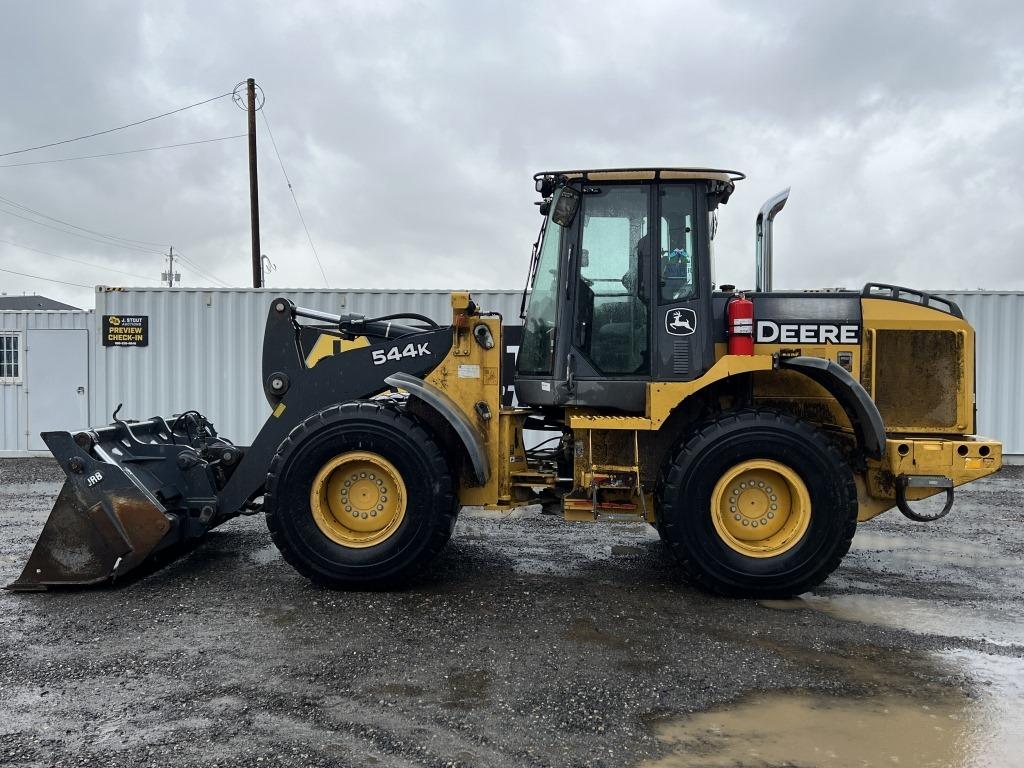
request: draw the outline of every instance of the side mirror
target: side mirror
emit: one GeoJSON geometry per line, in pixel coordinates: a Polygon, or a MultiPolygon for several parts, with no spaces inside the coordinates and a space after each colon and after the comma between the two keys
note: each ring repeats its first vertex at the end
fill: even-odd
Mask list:
{"type": "Polygon", "coordinates": [[[565,186],[559,190],[554,201],[554,207],[552,215],[552,221],[561,226],[569,226],[572,222],[576,214],[579,207],[580,197],[580,193],[571,187],[565,186]]]}

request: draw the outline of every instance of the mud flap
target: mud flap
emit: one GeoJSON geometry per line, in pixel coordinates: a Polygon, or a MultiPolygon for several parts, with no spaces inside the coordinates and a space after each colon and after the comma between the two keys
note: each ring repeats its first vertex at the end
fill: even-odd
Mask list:
{"type": "Polygon", "coordinates": [[[5,588],[15,591],[41,591],[53,586],[89,585],[112,579],[137,567],[158,547],[172,529],[171,518],[152,494],[134,478],[129,470],[114,463],[96,460],[76,446],[69,432],[44,433],[44,438],[67,476],[48,519],[20,577],[5,588]]]}

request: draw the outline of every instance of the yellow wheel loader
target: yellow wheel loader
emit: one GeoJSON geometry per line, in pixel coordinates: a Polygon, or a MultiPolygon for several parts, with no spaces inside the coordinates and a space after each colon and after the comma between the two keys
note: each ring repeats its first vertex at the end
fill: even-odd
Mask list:
{"type": "Polygon", "coordinates": [[[895,507],[917,521],[948,513],[955,487],[1000,469],[1001,443],[975,436],[974,332],[953,302],[918,291],[875,283],[859,291],[771,291],[771,226],[787,195],[768,200],[758,219],[758,290],[742,293],[713,283],[712,243],[719,209],[743,175],[728,171],[668,168],[544,172],[535,176],[543,222],[530,265],[520,328],[505,327],[500,316],[476,305],[468,293],[452,293],[450,326],[411,313],[372,318],[307,310],[279,297],[268,307],[262,367],[269,417],[250,447],[234,446],[197,411],[95,428],[42,435],[68,478],[27,565],[11,589],[26,590],[106,582],[169,557],[227,519],[262,512],[282,556],[308,579],[330,587],[379,587],[408,581],[443,549],[463,505],[505,510],[533,503],[559,509],[570,522],[631,521],[653,525],[688,577],[703,588],[738,597],[800,594],[826,579],[848,551],[857,524],[895,507]],[[504,355],[512,331],[521,333],[513,372],[504,355]],[[940,511],[923,512],[918,501],[945,493],[940,511]]]}

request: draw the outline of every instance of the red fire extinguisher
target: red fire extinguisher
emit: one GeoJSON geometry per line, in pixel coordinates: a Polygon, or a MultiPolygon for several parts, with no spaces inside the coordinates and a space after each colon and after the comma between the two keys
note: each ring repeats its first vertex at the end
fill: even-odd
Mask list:
{"type": "Polygon", "coordinates": [[[754,319],[754,304],[742,292],[738,292],[728,303],[726,311],[727,315],[728,351],[729,355],[753,355],[754,347],[753,323],[754,319]]]}

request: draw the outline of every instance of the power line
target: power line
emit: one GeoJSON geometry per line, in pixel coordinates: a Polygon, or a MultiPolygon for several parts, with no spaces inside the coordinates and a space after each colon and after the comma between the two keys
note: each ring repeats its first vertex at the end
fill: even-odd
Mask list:
{"type": "Polygon", "coordinates": [[[3,268],[0,268],[0,272],[8,273],[30,278],[68,285],[92,289],[94,286],[77,283],[39,276],[3,268]]]}
{"type": "Polygon", "coordinates": [[[260,111],[262,115],[283,175],[293,200],[301,223],[303,227],[317,264],[320,270],[326,286],[330,287],[325,271],[307,226],[291,182],[286,171],[267,118],[265,104],[260,111]]]}
{"type": "Polygon", "coordinates": [[[101,232],[83,227],[49,215],[37,210],[24,205],[5,197],[0,196],[0,201],[6,204],[31,213],[41,217],[88,233],[115,240],[123,241],[130,244],[144,245],[148,245],[166,248],[171,246],[166,244],[123,237],[101,232]]]}
{"type": "Polygon", "coordinates": [[[212,274],[206,272],[189,259],[181,254],[180,250],[176,255],[179,260],[191,267],[194,271],[212,281],[218,282],[225,287],[230,287],[230,283],[212,274]]]}
{"type": "Polygon", "coordinates": [[[163,255],[163,252],[126,243],[122,243],[99,239],[91,236],[67,230],[67,229],[35,220],[17,213],[0,208],[0,213],[15,217],[29,222],[34,224],[48,228],[107,246],[114,246],[136,251],[153,254],[163,255]]]}
{"type": "Polygon", "coordinates": [[[215,101],[224,97],[231,96],[233,92],[229,92],[198,102],[131,123],[100,131],[76,137],[22,149],[0,153],[0,157],[5,157],[74,142],[107,134],[146,123],[215,101]]]}
{"type": "Polygon", "coordinates": [[[94,268],[101,269],[149,281],[155,280],[153,278],[144,276],[91,262],[73,258],[53,253],[24,245],[4,239],[0,239],[0,242],[17,248],[60,259],[88,266],[94,268]]]}
{"type": "Polygon", "coordinates": [[[9,164],[0,164],[0,168],[8,168],[29,166],[110,157],[174,148],[184,147],[216,142],[245,137],[246,134],[234,135],[202,140],[122,151],[91,155],[9,164]]]}

